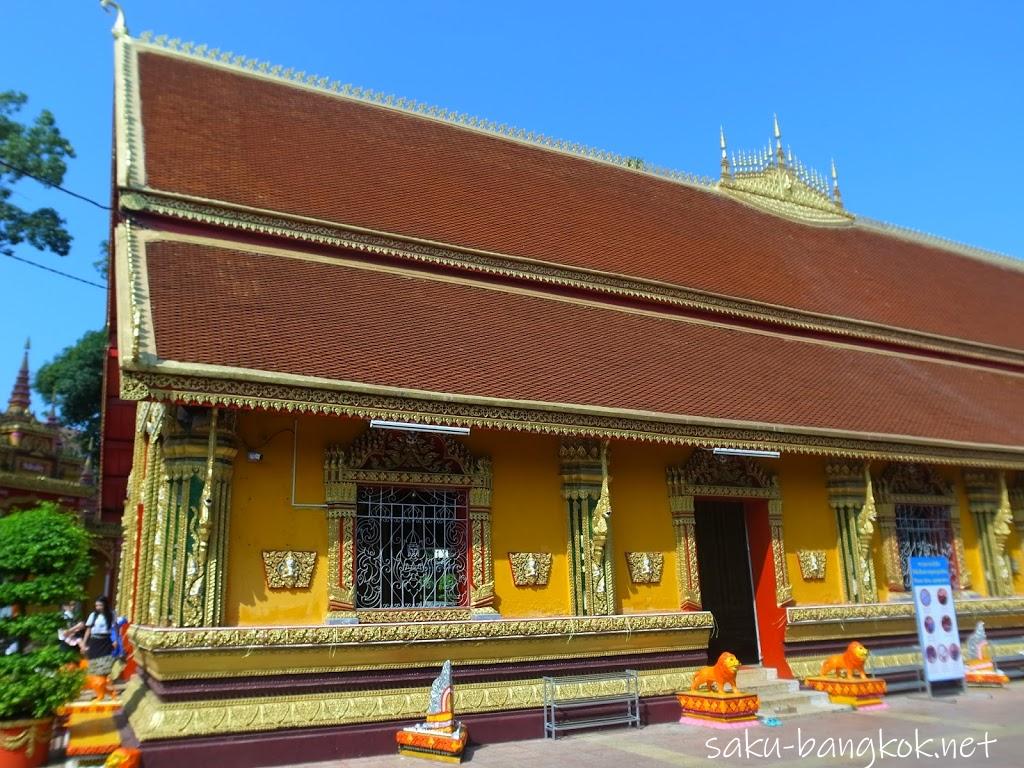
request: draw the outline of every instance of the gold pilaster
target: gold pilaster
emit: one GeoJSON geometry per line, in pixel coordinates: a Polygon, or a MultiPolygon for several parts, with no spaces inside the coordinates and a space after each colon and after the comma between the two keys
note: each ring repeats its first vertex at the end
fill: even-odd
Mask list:
{"type": "Polygon", "coordinates": [[[975,521],[978,539],[984,565],[986,585],[991,596],[1008,596],[1013,594],[1013,577],[1006,545],[1011,529],[1013,514],[1004,473],[980,471],[965,471],[963,475],[969,506],[975,521]]]}
{"type": "Polygon", "coordinates": [[[877,513],[870,473],[867,465],[858,463],[834,463],[826,466],[826,482],[830,505],[836,516],[839,533],[839,545],[844,584],[847,600],[854,603],[870,603],[877,599],[875,568],[871,553],[871,547],[877,513]]]}
{"type": "Polygon", "coordinates": [[[615,576],[613,552],[608,466],[608,444],[590,440],[563,442],[560,448],[562,491],[567,504],[570,577],[573,590],[573,610],[576,615],[608,615],[616,613],[615,576]]]}
{"type": "Polygon", "coordinates": [[[158,511],[163,511],[161,522],[162,548],[159,559],[161,585],[157,605],[157,617],[162,625],[193,627],[200,626],[217,626],[223,623],[224,571],[226,567],[227,528],[233,461],[237,451],[234,436],[234,414],[217,409],[194,408],[180,409],[164,422],[163,451],[166,470],[160,493],[167,501],[158,503],[158,511]]]}

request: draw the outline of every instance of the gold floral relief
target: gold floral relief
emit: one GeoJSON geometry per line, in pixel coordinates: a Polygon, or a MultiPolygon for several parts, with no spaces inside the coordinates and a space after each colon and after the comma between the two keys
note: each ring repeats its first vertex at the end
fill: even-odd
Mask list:
{"type": "Polygon", "coordinates": [[[552,560],[552,553],[532,552],[509,552],[508,554],[514,583],[517,587],[540,586],[547,586],[549,578],[552,560]]]}
{"type": "Polygon", "coordinates": [[[266,551],[262,552],[267,585],[272,589],[308,589],[311,583],[316,561],[316,553],[312,551],[266,551]]]}
{"type": "Polygon", "coordinates": [[[802,578],[806,581],[817,580],[821,580],[825,578],[826,568],[826,550],[798,550],[797,554],[802,578]]]}
{"type": "Polygon", "coordinates": [[[625,552],[631,583],[636,584],[656,584],[661,582],[664,560],[664,554],[660,552],[625,552]]]}

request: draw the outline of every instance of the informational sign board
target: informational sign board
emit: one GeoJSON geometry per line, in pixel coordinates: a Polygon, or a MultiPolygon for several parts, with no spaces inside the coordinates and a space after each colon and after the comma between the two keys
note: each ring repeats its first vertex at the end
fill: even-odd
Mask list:
{"type": "Polygon", "coordinates": [[[909,558],[909,566],[918,633],[924,667],[925,678],[929,685],[935,682],[963,680],[965,673],[963,657],[955,610],[948,558],[939,556],[909,558]]]}

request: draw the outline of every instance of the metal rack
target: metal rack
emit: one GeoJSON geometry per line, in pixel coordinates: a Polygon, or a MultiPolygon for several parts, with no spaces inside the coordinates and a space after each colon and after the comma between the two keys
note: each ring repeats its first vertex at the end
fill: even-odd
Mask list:
{"type": "Polygon", "coordinates": [[[636,670],[627,670],[620,672],[543,678],[544,690],[544,728],[545,738],[555,738],[560,731],[598,727],[606,725],[623,724],[640,727],[639,693],[639,678],[636,670]]]}

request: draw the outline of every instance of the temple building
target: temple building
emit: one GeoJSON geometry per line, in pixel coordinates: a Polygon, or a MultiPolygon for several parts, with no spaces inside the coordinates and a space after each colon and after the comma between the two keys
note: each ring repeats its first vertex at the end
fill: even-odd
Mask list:
{"type": "Polygon", "coordinates": [[[945,554],[952,564],[962,628],[983,618],[993,639],[1021,636],[1024,626],[1021,532],[1024,522],[1024,268],[1019,261],[858,217],[844,206],[835,169],[823,177],[788,152],[777,121],[771,146],[733,155],[720,136],[721,176],[709,180],[165,37],[131,37],[120,20],[115,30],[116,156],[103,483],[103,505],[123,504],[124,552],[116,603],[129,620],[142,673],[129,684],[127,715],[149,766],[172,765],[199,753],[207,763],[266,765],[393,749],[395,728],[421,718],[433,678],[451,658],[458,714],[476,741],[540,736],[543,675],[637,669],[645,722],[673,719],[694,669],[722,650],[800,677],[855,638],[865,642],[877,663],[913,657],[915,637],[906,561],[914,554],[945,554]]]}
{"type": "Polygon", "coordinates": [[[93,575],[86,587],[90,595],[106,594],[114,585],[120,529],[117,525],[101,525],[96,508],[96,483],[91,459],[80,450],[77,432],[62,425],[53,407],[42,421],[32,412],[29,357],[30,345],[26,342],[21,364],[5,411],[0,412],[0,516],[15,510],[30,508],[43,501],[51,501],[78,514],[92,534],[93,575]]]}

